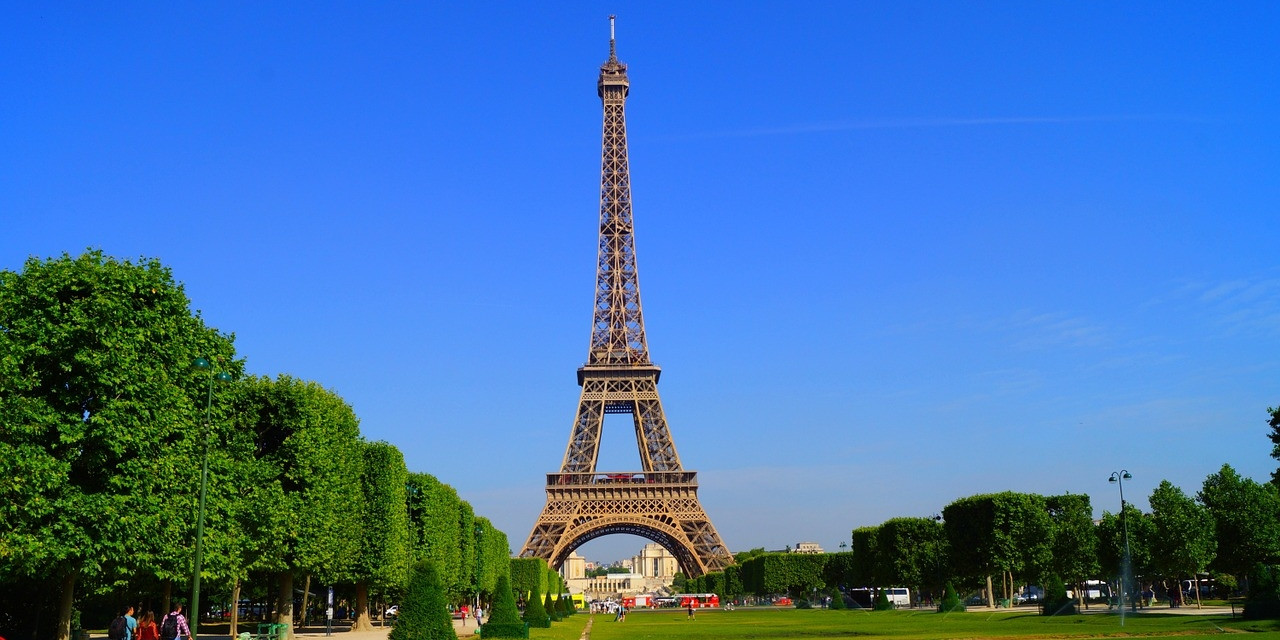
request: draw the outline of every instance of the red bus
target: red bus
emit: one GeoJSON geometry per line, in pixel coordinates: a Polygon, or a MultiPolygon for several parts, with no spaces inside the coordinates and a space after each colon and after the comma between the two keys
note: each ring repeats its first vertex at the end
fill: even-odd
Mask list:
{"type": "Polygon", "coordinates": [[[719,596],[713,593],[705,593],[703,594],[677,594],[674,597],[679,599],[680,607],[685,608],[692,606],[695,608],[714,608],[719,607],[720,603],[719,596]]]}

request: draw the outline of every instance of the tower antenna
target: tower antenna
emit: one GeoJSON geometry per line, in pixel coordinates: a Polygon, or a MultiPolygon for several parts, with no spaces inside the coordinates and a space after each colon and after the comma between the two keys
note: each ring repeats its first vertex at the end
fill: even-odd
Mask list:
{"type": "Polygon", "coordinates": [[[615,42],[615,25],[616,15],[609,15],[610,27],[610,61],[617,61],[615,42]]]}

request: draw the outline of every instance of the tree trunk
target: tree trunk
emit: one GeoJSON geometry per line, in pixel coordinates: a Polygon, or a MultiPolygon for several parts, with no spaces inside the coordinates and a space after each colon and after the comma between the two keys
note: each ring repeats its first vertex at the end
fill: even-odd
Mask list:
{"type": "Polygon", "coordinates": [[[1201,590],[1198,577],[1198,573],[1193,576],[1197,608],[1200,609],[1201,607],[1200,592],[1201,590]]]}
{"type": "Polygon", "coordinates": [[[58,640],[70,640],[71,634],[71,619],[74,597],[74,590],[77,580],[78,570],[72,569],[67,572],[62,581],[57,634],[58,640]]]}
{"type": "Polygon", "coordinates": [[[299,614],[300,618],[300,626],[305,626],[308,621],[308,607],[309,603],[311,575],[307,572],[304,583],[304,590],[303,597],[299,614]]]}
{"type": "Polygon", "coordinates": [[[368,585],[366,581],[362,581],[357,584],[356,606],[357,618],[350,631],[369,631],[373,630],[368,609],[368,585]]]}
{"type": "Polygon", "coordinates": [[[163,612],[162,616],[172,611],[171,607],[172,593],[172,586],[173,588],[172,580],[166,580],[163,595],[163,606],[162,608],[163,612]]]}
{"type": "Polygon", "coordinates": [[[281,640],[290,640],[293,636],[292,624],[293,620],[293,585],[291,572],[287,570],[279,574],[280,588],[277,609],[277,623],[287,625],[281,640]]]}
{"type": "Polygon", "coordinates": [[[995,602],[992,578],[991,575],[987,575],[986,578],[987,602],[988,600],[987,608],[992,609],[994,608],[995,602]]]}
{"type": "Polygon", "coordinates": [[[231,597],[230,627],[229,632],[230,636],[234,638],[238,635],[238,626],[239,604],[238,604],[240,597],[241,583],[238,578],[233,581],[233,587],[231,597]]]}

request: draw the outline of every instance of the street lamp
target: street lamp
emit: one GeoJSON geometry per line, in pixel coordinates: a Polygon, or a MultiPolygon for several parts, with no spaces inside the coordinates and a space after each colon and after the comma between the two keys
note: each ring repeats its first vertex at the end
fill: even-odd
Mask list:
{"type": "Polygon", "coordinates": [[[1127,526],[1127,518],[1125,514],[1125,502],[1123,494],[1123,481],[1131,479],[1131,474],[1126,470],[1111,473],[1108,482],[1118,485],[1121,502],[1121,511],[1120,516],[1122,523],[1125,555],[1122,570],[1122,581],[1120,591],[1120,599],[1121,623],[1123,625],[1124,598],[1125,590],[1130,580],[1129,572],[1131,571],[1131,559],[1127,526]]]}
{"type": "Polygon", "coordinates": [[[202,549],[207,487],[208,463],[208,439],[213,383],[215,379],[222,382],[231,381],[231,376],[225,372],[214,373],[208,360],[202,357],[197,359],[192,363],[197,369],[210,369],[204,425],[201,435],[203,448],[198,517],[196,538],[193,587],[190,627],[190,639],[196,640],[197,636],[200,611],[200,588],[202,565],[202,549]]]}

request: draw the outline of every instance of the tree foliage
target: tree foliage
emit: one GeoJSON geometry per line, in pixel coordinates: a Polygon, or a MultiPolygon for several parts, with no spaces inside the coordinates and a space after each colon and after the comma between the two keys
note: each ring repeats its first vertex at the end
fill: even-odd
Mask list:
{"type": "MultiPolygon", "coordinates": [[[[177,539],[190,540],[194,526],[195,501],[187,499],[153,500],[155,496],[192,496],[198,481],[204,431],[202,424],[207,378],[190,363],[203,356],[237,377],[241,371],[230,337],[206,326],[167,267],[155,260],[119,261],[94,250],[75,258],[28,259],[21,273],[0,270],[0,474],[0,523],[0,579],[65,578],[61,586],[72,589],[81,576],[104,582],[150,570],[158,556],[169,562],[155,570],[168,579],[190,564],[189,545],[166,546],[177,539]],[[138,505],[154,500],[154,508],[140,511],[138,505]]],[[[65,638],[69,632],[69,595],[57,635],[65,638]]],[[[214,389],[221,400],[226,388],[214,389]]]]}
{"type": "MultiPolygon", "coordinates": [[[[1270,417],[1269,426],[1271,430],[1268,436],[1273,445],[1271,453],[1272,458],[1280,461],[1280,406],[1276,407],[1269,407],[1267,410],[1270,417]]],[[[1280,486],[1280,468],[1276,471],[1272,472],[1272,483],[1277,486],[1280,486]]]]}
{"type": "Polygon", "coordinates": [[[743,566],[744,588],[760,596],[781,593],[788,593],[796,597],[824,587],[822,579],[823,567],[825,563],[825,554],[766,553],[749,559],[743,566]]]}
{"type": "Polygon", "coordinates": [[[1258,483],[1251,479],[1243,478],[1229,465],[1224,464],[1218,473],[1207,476],[1197,497],[1208,510],[1213,520],[1218,549],[1213,565],[1224,572],[1245,576],[1257,564],[1275,564],[1280,561],[1280,499],[1276,485],[1258,483]]]}
{"type": "Polygon", "coordinates": [[[912,587],[918,594],[925,587],[934,588],[939,586],[946,542],[943,525],[932,518],[915,517],[890,519],[880,525],[877,532],[875,574],[882,582],[881,586],[899,585],[912,587]]]}
{"type": "Polygon", "coordinates": [[[876,574],[876,570],[880,564],[877,556],[878,548],[878,527],[871,526],[857,528],[852,531],[850,552],[851,556],[851,564],[848,576],[849,585],[862,587],[873,586],[885,586],[876,574]]]}
{"type": "Polygon", "coordinates": [[[1052,549],[1046,569],[1050,573],[1073,584],[1080,584],[1096,575],[1098,570],[1097,557],[1097,536],[1094,529],[1092,509],[1089,496],[1080,494],[1066,494],[1045,497],[1045,505],[1052,527],[1052,549]]]}
{"type": "Polygon", "coordinates": [[[523,621],[531,627],[538,628],[546,628],[550,627],[551,619],[544,604],[541,590],[539,585],[535,583],[534,588],[530,591],[527,599],[523,616],[523,621]]]}
{"type": "Polygon", "coordinates": [[[538,558],[514,558],[509,561],[511,586],[518,593],[526,597],[531,593],[535,591],[542,593],[546,591],[545,577],[548,566],[545,560],[538,558]]]}
{"type": "Polygon", "coordinates": [[[1217,544],[1214,534],[1213,520],[1208,511],[1167,480],[1163,480],[1149,498],[1155,529],[1152,544],[1154,570],[1164,576],[1174,578],[1189,576],[1205,571],[1216,554],[1217,544]]]}
{"type": "Polygon", "coordinates": [[[962,498],[946,506],[942,513],[954,567],[959,576],[973,578],[985,576],[1023,573],[1036,577],[1042,576],[1051,556],[1052,525],[1043,496],[1010,492],[962,498]]]}
{"type": "Polygon", "coordinates": [[[1132,575],[1146,575],[1152,572],[1152,540],[1155,535],[1155,525],[1151,518],[1129,503],[1125,503],[1122,516],[1105,511],[1096,529],[1098,540],[1098,557],[1101,570],[1107,575],[1118,576],[1123,575],[1122,566],[1124,555],[1126,526],[1130,553],[1132,575]]]}

